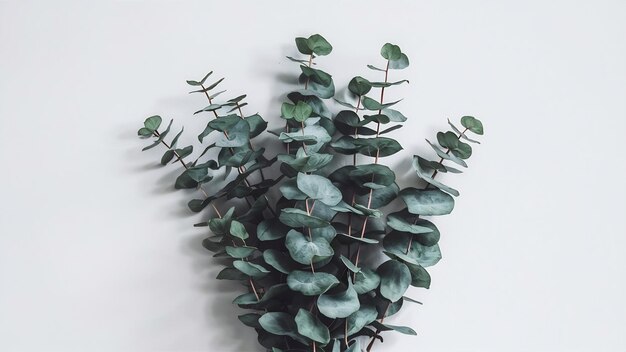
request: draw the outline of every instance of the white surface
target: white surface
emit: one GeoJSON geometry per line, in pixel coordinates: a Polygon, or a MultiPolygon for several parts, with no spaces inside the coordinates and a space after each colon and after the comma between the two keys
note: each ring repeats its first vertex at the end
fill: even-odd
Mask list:
{"type": "MultiPolygon", "coordinates": [[[[411,68],[390,78],[410,78],[410,86],[389,91],[388,99],[406,98],[399,106],[411,118],[397,136],[409,154],[428,150],[423,139],[446,127],[446,119],[473,113],[485,123],[486,134],[466,174],[443,179],[462,190],[454,214],[437,220],[443,236],[444,259],[432,271],[432,290],[412,290],[410,295],[424,302],[389,321],[412,326],[420,333],[416,338],[388,333],[377,351],[564,351],[626,351],[626,229],[624,135],[626,128],[626,3],[622,1],[388,1],[242,2],[127,2],[60,5],[52,2],[0,2],[0,351],[260,351],[253,331],[241,325],[235,316],[243,311],[230,305],[238,287],[212,280],[218,269],[200,245],[204,230],[190,226],[201,219],[184,210],[190,194],[171,190],[176,168],[156,168],[161,149],[143,153],[135,132],[145,117],[157,113],[187,126],[186,142],[192,142],[205,121],[190,114],[205,103],[200,96],[188,95],[184,79],[201,77],[208,69],[228,78],[223,85],[234,95],[247,92],[251,108],[275,124],[283,93],[292,87],[283,79],[297,73],[297,66],[285,60],[295,36],[321,32],[336,48],[330,57],[318,60],[342,89],[353,75],[377,76],[364,65],[379,63],[378,49],[386,41],[398,43],[411,59],[411,68]]],[[[408,156],[398,169],[408,173],[408,156]]]]}

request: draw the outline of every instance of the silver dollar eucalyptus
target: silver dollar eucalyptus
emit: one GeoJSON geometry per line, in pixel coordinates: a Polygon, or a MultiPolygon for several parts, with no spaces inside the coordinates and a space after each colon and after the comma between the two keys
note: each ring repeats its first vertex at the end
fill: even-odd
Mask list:
{"type": "Polygon", "coordinates": [[[170,139],[172,120],[163,129],[161,116],[153,116],[146,119],[138,134],[154,141],[143,150],[161,145],[165,150],[160,163],[183,166],[173,184],[176,189],[198,189],[197,198],[187,203],[192,212],[206,212],[209,220],[195,225],[208,228],[203,244],[225,266],[216,279],[240,281],[248,289],[232,301],[247,312],[239,316],[242,323],[256,330],[259,343],[269,351],[370,351],[383,332],[392,331],[412,335],[416,332],[409,327],[387,324],[387,318],[402,309],[404,303],[420,303],[405,296],[408,286],[429,288],[431,279],[426,269],[440,261],[439,231],[431,219],[451,212],[459,192],[435,179],[439,173],[460,173],[472,153],[471,143],[477,143],[470,134],[483,135],[483,126],[479,120],[470,116],[460,117],[460,127],[448,120],[450,129],[426,140],[433,150],[434,161],[424,155],[414,155],[410,161],[416,173],[413,185],[400,190],[394,171],[382,163],[383,159],[402,151],[401,144],[391,137],[409,119],[394,107],[399,101],[385,101],[385,91],[408,80],[389,80],[397,71],[408,67],[409,59],[398,46],[388,43],[382,46],[380,65],[367,65],[374,80],[356,76],[347,85],[350,97],[347,102],[335,98],[335,86],[331,75],[319,68],[317,60],[330,54],[333,48],[323,36],[316,34],[306,38],[296,38],[295,43],[301,57],[286,57],[299,65],[300,86],[289,94],[279,110],[285,126],[275,131],[267,130],[268,123],[258,114],[246,115],[246,94],[226,100],[218,87],[224,78],[208,83],[212,71],[200,79],[186,81],[208,104],[193,114],[208,120],[206,127],[197,137],[201,147],[177,145],[183,129],[170,139]],[[284,143],[284,153],[270,157],[256,140],[267,131],[275,143],[284,143]],[[332,99],[344,108],[332,113],[327,104],[332,99]]]}

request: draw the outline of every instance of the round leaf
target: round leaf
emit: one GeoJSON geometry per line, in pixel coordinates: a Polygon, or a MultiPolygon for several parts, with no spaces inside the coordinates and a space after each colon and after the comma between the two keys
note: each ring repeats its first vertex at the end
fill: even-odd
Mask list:
{"type": "Polygon", "coordinates": [[[325,316],[332,319],[341,318],[345,318],[360,309],[360,304],[357,293],[354,288],[350,280],[348,280],[348,288],[344,291],[333,295],[325,294],[320,295],[317,301],[317,305],[320,312],[325,316]]]}
{"type": "Polygon", "coordinates": [[[479,135],[482,135],[484,131],[483,132],[483,127],[482,122],[474,117],[470,116],[463,116],[461,119],[461,124],[466,128],[475,133],[479,135]]]}
{"type": "Polygon", "coordinates": [[[287,284],[291,290],[299,292],[307,296],[315,296],[323,294],[331,288],[340,283],[335,276],[327,273],[321,272],[312,273],[312,272],[294,270],[287,277],[287,284]]]}
{"type": "Polygon", "coordinates": [[[381,278],[380,285],[380,292],[382,296],[393,302],[400,300],[408,288],[411,282],[411,274],[407,266],[400,262],[393,260],[389,260],[378,267],[377,272],[381,278]]]}
{"type": "Polygon", "coordinates": [[[312,199],[318,200],[329,206],[337,205],[342,200],[342,194],[337,187],[334,186],[330,180],[325,177],[317,175],[310,175],[302,173],[299,173],[297,177],[297,188],[312,199]]]}
{"type": "Polygon", "coordinates": [[[424,216],[445,215],[451,213],[454,207],[454,198],[450,195],[438,189],[420,190],[412,187],[402,190],[399,194],[400,196],[406,204],[410,213],[424,216]]]}
{"type": "Polygon", "coordinates": [[[312,340],[318,342],[322,344],[327,344],[330,340],[330,333],[327,327],[321,321],[308,311],[301,308],[298,312],[295,318],[295,322],[297,326],[297,330],[300,335],[307,337],[312,340]]]}
{"type": "Polygon", "coordinates": [[[296,261],[302,264],[308,264],[320,261],[333,255],[334,253],[333,249],[325,238],[321,237],[313,237],[312,241],[301,233],[295,230],[290,230],[285,239],[285,244],[292,258],[296,261]]]}

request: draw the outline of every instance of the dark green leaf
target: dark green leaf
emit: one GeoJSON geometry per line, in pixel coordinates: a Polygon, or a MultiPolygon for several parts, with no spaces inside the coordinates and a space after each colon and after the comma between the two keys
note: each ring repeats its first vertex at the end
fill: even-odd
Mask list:
{"type": "Polygon", "coordinates": [[[391,61],[400,60],[402,54],[401,50],[399,46],[388,43],[385,43],[381,49],[381,56],[386,59],[391,61]]]}
{"type": "Polygon", "coordinates": [[[245,274],[251,277],[255,277],[257,278],[262,277],[267,275],[270,271],[260,265],[241,260],[237,260],[233,262],[233,266],[240,271],[245,274]]]}
{"type": "Polygon", "coordinates": [[[348,286],[346,290],[336,294],[324,294],[320,295],[317,301],[317,306],[321,314],[331,319],[344,318],[359,310],[360,304],[357,293],[352,284],[351,280],[348,280],[348,286]]]}
{"type": "Polygon", "coordinates": [[[402,53],[399,59],[389,61],[389,69],[393,69],[398,70],[403,69],[409,66],[409,60],[406,54],[402,53]]]}
{"type": "Polygon", "coordinates": [[[381,279],[380,284],[380,292],[382,296],[393,302],[400,300],[408,288],[411,282],[411,274],[407,266],[400,262],[393,260],[389,260],[378,267],[377,272],[381,279]]]}
{"type": "Polygon", "coordinates": [[[333,255],[334,253],[333,249],[325,238],[321,237],[313,237],[312,239],[295,230],[290,230],[287,235],[285,241],[285,245],[289,251],[291,258],[297,262],[304,264],[308,264],[321,261],[333,255]]]}
{"type": "Polygon", "coordinates": [[[366,79],[362,77],[358,76],[356,77],[355,77],[350,81],[348,85],[348,89],[354,94],[360,96],[362,96],[366,94],[371,90],[372,86],[372,84],[366,79]]]}
{"type": "Polygon", "coordinates": [[[445,215],[451,213],[454,207],[454,198],[448,194],[438,189],[419,190],[411,187],[403,190],[399,193],[400,196],[406,204],[410,213],[424,216],[445,215]]]}
{"type": "Polygon", "coordinates": [[[294,270],[287,277],[287,284],[291,290],[299,292],[307,296],[316,296],[324,293],[340,283],[334,275],[322,272],[311,273],[313,272],[294,270]]]}
{"type": "Polygon", "coordinates": [[[349,336],[354,334],[358,332],[366,326],[376,320],[378,313],[375,307],[368,305],[361,305],[360,309],[347,317],[347,335],[349,336]]]}
{"type": "Polygon", "coordinates": [[[211,71],[205,75],[200,81],[190,80],[188,80],[186,81],[188,85],[195,86],[199,86],[203,85],[206,80],[213,72],[214,71],[211,71]]]}
{"type": "Polygon", "coordinates": [[[297,326],[297,330],[300,335],[307,337],[312,340],[318,342],[322,344],[327,344],[330,340],[330,333],[327,327],[317,318],[309,312],[301,308],[298,312],[295,318],[295,322],[297,326]]]}
{"type": "Polygon", "coordinates": [[[483,128],[482,122],[474,117],[470,116],[463,116],[461,119],[461,123],[463,126],[471,131],[476,134],[481,135],[484,133],[483,128]]]}
{"type": "Polygon", "coordinates": [[[307,40],[307,45],[310,50],[314,53],[320,56],[324,56],[330,54],[332,50],[332,46],[325,38],[318,34],[315,34],[310,36],[307,40]]]}

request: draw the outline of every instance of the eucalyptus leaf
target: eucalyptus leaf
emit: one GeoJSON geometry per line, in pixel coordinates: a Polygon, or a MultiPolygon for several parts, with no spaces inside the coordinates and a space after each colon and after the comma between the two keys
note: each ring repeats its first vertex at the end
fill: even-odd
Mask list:
{"type": "Polygon", "coordinates": [[[287,279],[287,284],[291,290],[299,292],[307,296],[317,296],[326,292],[330,289],[339,284],[339,282],[334,275],[322,272],[315,272],[317,273],[295,270],[288,274],[287,279]]]}
{"type": "Polygon", "coordinates": [[[348,286],[345,291],[334,294],[327,294],[327,293],[320,295],[317,301],[317,306],[320,313],[327,317],[332,319],[341,318],[345,318],[359,310],[360,304],[357,293],[354,288],[351,281],[348,279],[348,286]]]}
{"type": "Polygon", "coordinates": [[[445,215],[450,214],[454,207],[454,198],[448,194],[438,189],[419,190],[415,188],[410,187],[401,191],[399,195],[403,200],[407,206],[410,213],[424,216],[445,215]]]}
{"type": "Polygon", "coordinates": [[[321,202],[332,207],[341,201],[342,197],[341,191],[336,187],[332,183],[330,180],[322,176],[309,174],[299,173],[297,177],[297,188],[310,198],[321,202]]]}
{"type": "Polygon", "coordinates": [[[481,121],[472,116],[463,116],[461,119],[461,124],[466,128],[476,134],[481,135],[484,133],[483,126],[481,121]]]}
{"type": "Polygon", "coordinates": [[[325,259],[332,256],[334,253],[333,249],[326,239],[319,237],[313,237],[312,239],[295,230],[290,230],[285,239],[285,245],[289,251],[291,258],[297,262],[304,264],[314,263],[325,259]]]}
{"type": "Polygon", "coordinates": [[[330,340],[330,333],[327,327],[321,321],[308,311],[301,308],[298,312],[295,318],[295,322],[297,326],[297,330],[299,334],[319,343],[323,344],[327,344],[330,340]]]}
{"type": "Polygon", "coordinates": [[[390,301],[395,302],[401,299],[411,283],[411,274],[408,267],[402,263],[394,260],[389,260],[378,267],[377,272],[381,279],[380,284],[380,291],[381,295],[390,301]]]}

